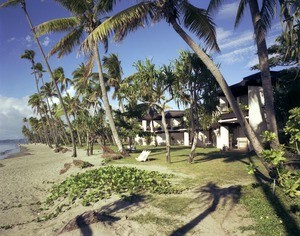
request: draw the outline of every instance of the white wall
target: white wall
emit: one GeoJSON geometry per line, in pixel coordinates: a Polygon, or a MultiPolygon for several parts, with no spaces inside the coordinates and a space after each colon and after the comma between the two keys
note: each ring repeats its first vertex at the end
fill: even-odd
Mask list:
{"type": "Polygon", "coordinates": [[[265,130],[266,130],[266,124],[263,119],[264,113],[263,109],[264,101],[263,91],[262,87],[258,86],[249,86],[248,89],[248,94],[249,114],[249,123],[250,125],[258,136],[265,130]]]}
{"type": "Polygon", "coordinates": [[[217,148],[222,149],[224,148],[222,147],[224,147],[228,148],[229,146],[229,128],[226,126],[220,126],[219,130],[216,133],[215,131],[216,135],[217,143],[217,148]]]}

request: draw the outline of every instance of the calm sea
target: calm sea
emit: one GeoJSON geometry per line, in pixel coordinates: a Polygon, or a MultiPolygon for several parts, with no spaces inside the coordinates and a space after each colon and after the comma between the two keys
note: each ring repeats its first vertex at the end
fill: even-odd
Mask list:
{"type": "Polygon", "coordinates": [[[24,139],[15,139],[11,140],[0,140],[0,159],[3,159],[13,154],[20,152],[20,149],[19,144],[25,144],[26,142],[26,140],[24,139]]]}

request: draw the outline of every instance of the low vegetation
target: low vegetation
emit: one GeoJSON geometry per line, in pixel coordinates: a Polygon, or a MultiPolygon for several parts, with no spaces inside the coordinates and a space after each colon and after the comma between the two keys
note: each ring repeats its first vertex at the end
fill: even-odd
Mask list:
{"type": "Polygon", "coordinates": [[[149,191],[151,193],[165,194],[178,193],[182,192],[183,188],[171,184],[168,180],[172,175],[163,174],[153,171],[140,170],[136,168],[107,166],[107,167],[90,170],[83,173],[79,173],[68,178],[58,185],[54,185],[49,196],[46,201],[48,204],[52,204],[57,200],[68,199],[70,205],[79,199],[84,206],[90,205],[102,199],[109,198],[113,194],[124,194],[128,193],[130,194],[149,191]]]}

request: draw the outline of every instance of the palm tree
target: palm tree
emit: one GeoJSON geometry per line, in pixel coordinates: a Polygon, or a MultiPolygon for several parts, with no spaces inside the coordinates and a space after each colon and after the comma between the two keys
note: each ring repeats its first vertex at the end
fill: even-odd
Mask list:
{"type": "Polygon", "coordinates": [[[51,79],[54,84],[55,84],[55,88],[65,116],[68,126],[70,130],[73,148],[73,152],[72,157],[77,157],[76,145],[74,137],[72,133],[72,126],[66,111],[61,94],[60,94],[58,86],[54,82],[54,78],[52,70],[42,47],[37,36],[36,31],[34,28],[32,21],[27,11],[26,4],[25,0],[8,0],[0,5],[0,9],[5,7],[16,6],[20,4],[22,9],[24,12],[32,33],[40,51],[43,57],[49,73],[50,73],[51,79]]]}
{"type": "Polygon", "coordinates": [[[123,71],[121,66],[121,62],[119,59],[117,54],[113,53],[108,56],[104,56],[103,59],[103,67],[107,70],[108,78],[108,84],[114,88],[114,92],[112,96],[113,99],[117,99],[119,103],[119,107],[122,113],[124,110],[123,99],[120,95],[119,91],[122,80],[123,71]]]}
{"type": "MultiPolygon", "coordinates": [[[[99,16],[103,15],[112,10],[113,4],[114,1],[92,1],[84,0],[80,1],[68,0],[55,0],[60,4],[74,16],[51,20],[41,24],[35,29],[40,35],[53,32],[59,32],[66,31],[67,35],[62,38],[53,48],[50,52],[50,56],[58,52],[58,57],[68,54],[78,45],[80,45],[81,40],[84,36],[85,33],[90,34],[101,22],[99,16]]],[[[104,106],[109,123],[115,142],[116,143],[120,153],[125,154],[127,153],[123,146],[119,137],[114,121],[108,98],[103,74],[101,61],[98,44],[93,41],[93,45],[90,49],[89,53],[92,55],[96,62],[99,76],[99,82],[101,89],[104,106]]],[[[105,48],[107,48],[107,38],[100,41],[104,43],[105,48]]]]}
{"type": "MultiPolygon", "coordinates": [[[[271,27],[271,21],[274,15],[274,12],[276,8],[276,0],[264,0],[262,4],[261,9],[259,9],[259,5],[257,0],[240,0],[235,21],[235,27],[238,26],[244,13],[245,9],[248,5],[250,10],[254,32],[254,36],[257,48],[257,52],[261,74],[261,78],[264,96],[265,102],[265,109],[267,129],[277,135],[273,142],[273,147],[275,148],[279,147],[278,131],[275,113],[273,92],[273,88],[272,83],[268,58],[268,53],[266,41],[265,39],[267,30],[271,27]]],[[[217,0],[211,0],[208,9],[211,11],[217,9],[221,5],[223,1],[217,0]]]]}
{"type": "MultiPolygon", "coordinates": [[[[206,10],[198,8],[190,4],[188,0],[154,0],[152,1],[143,1],[116,14],[105,21],[94,30],[83,43],[82,49],[87,51],[91,49],[95,41],[100,41],[106,39],[108,35],[114,34],[114,39],[118,41],[122,40],[128,33],[135,30],[139,27],[151,22],[156,22],[163,19],[173,27],[173,28],[178,34],[197,55],[204,63],[214,76],[227,99],[236,116],[239,123],[245,134],[250,141],[257,155],[260,156],[260,154],[263,150],[263,146],[246,119],[242,113],[240,108],[229,87],[218,67],[185,31],[180,24],[181,23],[199,38],[203,39],[209,49],[219,50],[216,40],[213,22],[206,10]]],[[[263,161],[264,166],[268,168],[264,162],[263,161]]]]}
{"type": "Polygon", "coordinates": [[[67,96],[68,94],[67,89],[68,89],[71,84],[72,86],[72,80],[66,77],[65,76],[64,69],[61,67],[59,67],[53,71],[54,76],[54,80],[57,85],[60,85],[60,91],[61,93],[66,92],[67,96]]]}
{"type": "MultiPolygon", "coordinates": [[[[43,100],[42,102],[39,95],[35,93],[36,94],[34,94],[30,96],[28,101],[28,105],[30,105],[38,115],[40,115],[41,118],[43,118],[45,114],[43,107],[44,107],[43,100]]],[[[45,135],[43,135],[45,139],[46,143],[49,147],[51,147],[50,138],[49,140],[48,130],[46,124],[46,122],[42,122],[43,134],[45,135]]]]}
{"type": "MultiPolygon", "coordinates": [[[[41,104],[43,101],[43,99],[42,99],[39,87],[39,80],[40,76],[37,75],[40,75],[40,71],[37,71],[36,68],[36,64],[34,60],[35,54],[36,53],[32,50],[25,50],[25,53],[21,55],[22,60],[23,59],[27,59],[31,61],[33,73],[34,75],[36,88],[37,90],[37,94],[39,97],[41,104]]],[[[56,136],[54,133],[54,128],[52,122],[51,122],[47,112],[44,106],[42,106],[41,109],[43,109],[43,114],[44,112],[47,121],[50,127],[50,133],[54,141],[56,148],[58,145],[58,141],[56,136]]],[[[52,147],[50,142],[49,146],[52,147]]]]}

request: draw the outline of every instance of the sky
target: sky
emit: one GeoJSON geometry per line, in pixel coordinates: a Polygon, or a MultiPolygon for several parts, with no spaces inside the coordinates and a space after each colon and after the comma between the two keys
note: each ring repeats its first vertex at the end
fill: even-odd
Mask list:
{"type": "MultiPolygon", "coordinates": [[[[23,118],[33,116],[33,111],[27,104],[29,96],[36,92],[36,88],[32,74],[30,61],[19,58],[26,49],[36,51],[35,61],[42,63],[46,68],[40,55],[21,7],[20,6],[0,9],[0,140],[22,138],[21,128],[23,118]]],[[[253,30],[248,8],[238,28],[234,29],[234,21],[238,5],[236,0],[228,0],[214,17],[218,43],[222,53],[211,52],[214,61],[220,64],[220,70],[229,85],[239,82],[244,77],[256,72],[249,69],[258,62],[255,43],[253,39],[253,30]]],[[[116,43],[110,40],[107,55],[114,53],[118,54],[124,73],[124,77],[131,75],[135,72],[133,65],[137,60],[144,60],[149,57],[157,66],[168,64],[179,56],[179,51],[189,49],[185,43],[167,23],[159,22],[150,26],[146,26],[130,34],[121,43],[116,43]]],[[[27,0],[27,9],[32,19],[33,24],[36,25],[52,19],[71,16],[71,15],[53,0],[27,0]]],[[[59,59],[55,55],[50,58],[50,66],[54,69],[62,65],[67,78],[72,78],[72,72],[86,59],[77,50],[69,55],[59,59]]],[[[64,34],[51,34],[39,37],[46,54],[64,34]]],[[[268,33],[267,43],[269,47],[282,31],[280,21],[274,20],[272,28],[268,33]]],[[[190,0],[194,5],[206,9],[209,1],[190,0]]],[[[117,12],[127,6],[132,0],[123,0],[114,11],[117,12]]],[[[50,81],[50,76],[45,72],[44,77],[45,81],[50,81]]],[[[101,47],[101,56],[106,55],[101,47]]],[[[193,37],[199,45],[202,42],[193,37]]],[[[0,0],[1,4],[7,0],[0,0]]],[[[173,109],[178,109],[174,104],[173,109]]]]}

